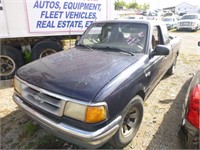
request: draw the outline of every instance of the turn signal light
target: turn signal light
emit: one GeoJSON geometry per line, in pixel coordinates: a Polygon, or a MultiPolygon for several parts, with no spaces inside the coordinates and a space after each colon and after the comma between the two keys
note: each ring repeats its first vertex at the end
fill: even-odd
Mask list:
{"type": "Polygon", "coordinates": [[[106,119],[107,117],[107,115],[105,107],[101,106],[91,106],[87,107],[86,113],[85,122],[90,123],[95,123],[100,122],[106,119]]]}
{"type": "Polygon", "coordinates": [[[200,84],[197,84],[193,89],[190,95],[189,107],[188,111],[187,116],[188,121],[197,128],[200,129],[200,122],[199,124],[200,118],[200,84]]]}

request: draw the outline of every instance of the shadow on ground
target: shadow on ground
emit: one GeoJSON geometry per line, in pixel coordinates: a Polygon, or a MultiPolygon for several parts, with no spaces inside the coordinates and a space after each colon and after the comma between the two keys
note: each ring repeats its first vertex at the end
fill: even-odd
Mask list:
{"type": "Polygon", "coordinates": [[[179,33],[200,33],[200,30],[190,31],[192,30],[183,30],[171,29],[173,30],[169,30],[169,32],[176,33],[174,32],[179,33]]]}
{"type": "Polygon", "coordinates": [[[163,118],[163,120],[158,129],[156,133],[149,144],[147,148],[147,150],[158,149],[180,149],[184,148],[178,135],[179,127],[181,122],[182,110],[182,105],[184,101],[186,95],[187,89],[190,83],[191,79],[188,79],[183,85],[178,93],[178,94],[175,99],[171,99],[161,100],[158,102],[163,104],[163,105],[167,104],[172,103],[171,107],[170,108],[165,114],[163,118]]]}

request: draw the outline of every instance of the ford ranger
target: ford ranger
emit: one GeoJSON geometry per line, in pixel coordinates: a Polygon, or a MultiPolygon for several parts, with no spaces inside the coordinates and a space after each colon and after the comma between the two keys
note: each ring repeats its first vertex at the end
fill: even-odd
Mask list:
{"type": "Polygon", "coordinates": [[[14,86],[15,92],[13,96],[14,101],[29,115],[49,131],[67,141],[86,148],[97,148],[109,141],[115,148],[122,148],[131,142],[139,129],[144,113],[143,103],[161,79],[167,73],[173,75],[181,42],[180,38],[169,36],[165,23],[145,20],[114,20],[107,21],[96,22],[89,26],[82,36],[76,42],[76,46],[68,51],[63,51],[37,60],[18,69],[14,79],[14,86]]]}

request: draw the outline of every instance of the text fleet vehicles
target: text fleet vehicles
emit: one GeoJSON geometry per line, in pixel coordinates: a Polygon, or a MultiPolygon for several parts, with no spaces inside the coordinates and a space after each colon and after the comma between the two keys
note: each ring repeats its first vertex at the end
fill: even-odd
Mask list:
{"type": "Polygon", "coordinates": [[[69,47],[73,47],[76,37],[81,35],[90,24],[94,21],[112,19],[114,12],[114,0],[97,0],[93,1],[79,0],[73,1],[75,0],[46,0],[18,0],[14,3],[13,0],[0,0],[0,27],[1,31],[0,38],[0,79],[4,80],[13,78],[16,70],[23,65],[29,62],[64,49],[64,45],[69,48],[69,47]]]}
{"type": "Polygon", "coordinates": [[[192,14],[186,14],[182,16],[178,22],[177,26],[177,30],[182,30],[197,31],[200,27],[200,14],[194,13],[190,13],[192,14]]]}
{"type": "Polygon", "coordinates": [[[97,148],[109,141],[117,148],[121,148],[127,145],[133,138],[137,132],[142,121],[143,115],[143,102],[166,72],[173,75],[180,46],[180,39],[178,38],[169,36],[165,24],[160,22],[122,20],[114,20],[108,21],[95,22],[85,31],[80,40],[76,42],[76,47],[68,51],[64,51],[45,57],[20,68],[17,72],[14,81],[15,92],[13,96],[15,102],[28,114],[36,120],[45,128],[51,131],[56,135],[68,141],[87,148],[97,148]]]}

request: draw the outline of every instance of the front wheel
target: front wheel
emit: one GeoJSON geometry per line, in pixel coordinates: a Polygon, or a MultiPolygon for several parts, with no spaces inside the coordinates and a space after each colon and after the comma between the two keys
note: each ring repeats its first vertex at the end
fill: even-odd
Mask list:
{"type": "Polygon", "coordinates": [[[132,140],[136,134],[139,129],[140,125],[142,121],[143,115],[143,101],[141,97],[139,96],[135,96],[131,101],[126,107],[123,112],[122,117],[122,121],[119,129],[109,142],[116,148],[122,148],[128,145],[132,140]]]}

